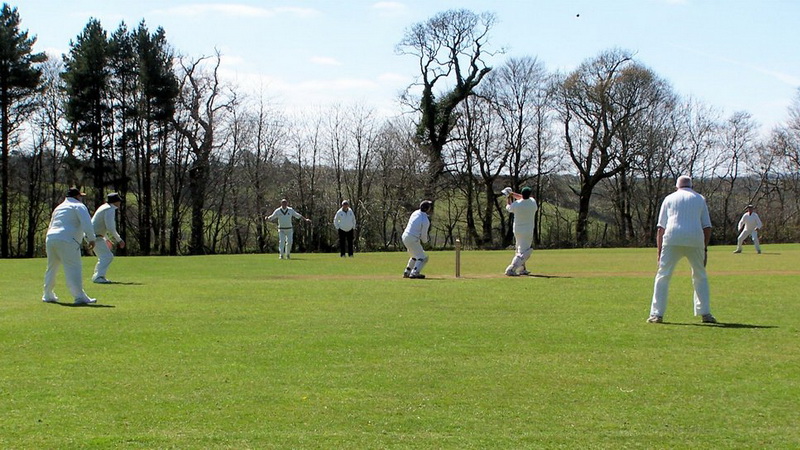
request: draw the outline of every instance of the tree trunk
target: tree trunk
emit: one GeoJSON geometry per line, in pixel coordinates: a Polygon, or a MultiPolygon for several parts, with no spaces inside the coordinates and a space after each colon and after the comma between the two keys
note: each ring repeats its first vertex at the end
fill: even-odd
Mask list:
{"type": "Polygon", "coordinates": [[[0,239],[2,242],[0,245],[0,257],[7,258],[10,256],[9,247],[10,236],[9,213],[8,207],[9,199],[9,142],[8,138],[9,128],[8,111],[9,107],[6,100],[8,97],[5,86],[3,86],[1,111],[2,117],[2,123],[0,132],[2,133],[2,155],[1,159],[2,171],[2,187],[0,197],[0,203],[2,203],[2,223],[0,226],[0,239]]]}
{"type": "Polygon", "coordinates": [[[205,202],[206,187],[208,179],[208,166],[205,160],[198,160],[189,171],[189,186],[191,194],[191,231],[189,249],[189,254],[194,255],[200,255],[205,254],[204,235],[204,217],[203,217],[205,202]]]}
{"type": "Polygon", "coordinates": [[[592,186],[588,183],[583,183],[579,195],[579,207],[576,225],[576,242],[578,246],[583,247],[588,243],[588,233],[589,211],[590,201],[592,193],[592,186]]]}

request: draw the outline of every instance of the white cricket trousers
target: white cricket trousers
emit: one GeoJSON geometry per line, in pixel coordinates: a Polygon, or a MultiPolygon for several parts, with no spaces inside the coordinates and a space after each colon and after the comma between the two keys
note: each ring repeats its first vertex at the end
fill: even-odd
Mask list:
{"type": "Polygon", "coordinates": [[[293,228],[286,229],[278,229],[278,247],[280,256],[283,257],[284,255],[288,257],[291,252],[293,244],[293,228]]]}
{"type": "Polygon", "coordinates": [[[526,230],[518,230],[514,232],[515,238],[515,254],[506,270],[510,270],[515,271],[520,268],[525,266],[525,264],[532,254],[533,234],[533,229],[526,230]]]}
{"type": "Polygon", "coordinates": [[[692,279],[694,290],[694,316],[710,314],[710,293],[706,270],[704,266],[705,251],[703,247],[677,246],[663,246],[659,265],[654,284],[654,291],[650,314],[663,317],[666,311],[669,285],[673,272],[678,262],[685,257],[689,262],[692,272],[692,279]]]}
{"type": "Polygon", "coordinates": [[[98,262],[95,266],[92,281],[102,277],[105,278],[109,267],[114,258],[114,255],[109,248],[108,239],[104,237],[96,239],[96,244],[93,250],[95,254],[98,258],[98,262]]]}
{"type": "Polygon", "coordinates": [[[427,256],[425,251],[419,238],[413,235],[403,234],[402,240],[410,256],[410,258],[407,264],[407,272],[410,268],[410,273],[415,274],[419,274],[427,261],[427,256]]]}
{"type": "Polygon", "coordinates": [[[56,277],[59,267],[63,264],[67,287],[75,300],[89,298],[83,289],[82,278],[81,253],[80,244],[74,241],[65,241],[47,238],[46,241],[47,263],[47,269],[45,275],[43,300],[55,300],[57,297],[54,291],[56,277]]]}
{"type": "Polygon", "coordinates": [[[760,245],[757,230],[751,230],[743,229],[743,230],[738,237],[737,247],[737,251],[741,253],[743,243],[749,235],[752,239],[755,248],[758,253],[761,253],[760,245]]]}

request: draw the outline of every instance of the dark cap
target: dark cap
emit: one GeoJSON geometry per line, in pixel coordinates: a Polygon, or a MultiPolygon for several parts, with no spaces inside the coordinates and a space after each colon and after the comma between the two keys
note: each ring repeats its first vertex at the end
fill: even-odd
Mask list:
{"type": "Polygon", "coordinates": [[[75,187],[70,187],[72,188],[69,188],[66,194],[66,197],[73,197],[85,196],[86,194],[82,192],[82,191],[75,187]]]}
{"type": "Polygon", "coordinates": [[[520,193],[526,198],[530,197],[532,190],[530,187],[523,187],[520,193]]]}
{"type": "Polygon", "coordinates": [[[428,212],[431,208],[432,210],[433,202],[429,200],[425,200],[420,203],[419,208],[422,212],[428,212]]]}
{"type": "Polygon", "coordinates": [[[109,193],[107,196],[107,203],[112,203],[121,202],[123,201],[121,197],[118,193],[109,193]]]}
{"type": "Polygon", "coordinates": [[[745,209],[754,209],[754,206],[752,204],[748,204],[745,209]]]}

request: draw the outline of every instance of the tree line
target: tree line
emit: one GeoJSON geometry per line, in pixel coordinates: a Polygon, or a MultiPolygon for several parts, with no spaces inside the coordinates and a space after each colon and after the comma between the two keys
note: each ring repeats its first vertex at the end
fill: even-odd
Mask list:
{"type": "Polygon", "coordinates": [[[766,242],[798,241],[800,227],[800,91],[787,112],[787,121],[763,137],[749,112],[739,111],[727,117],[713,107],[680,95],[631,51],[614,48],[589,58],[569,73],[550,72],[536,56],[502,59],[502,51],[492,47],[489,36],[496,19],[493,14],[451,9],[408,27],[395,53],[418,63],[419,78],[400,98],[397,116],[384,117],[365,104],[336,104],[292,115],[270,102],[264,92],[246,92],[220,78],[220,53],[192,58],[180,55],[170,46],[163,28],[151,31],[143,20],[133,29],[122,23],[110,34],[93,18],[59,58],[34,51],[36,39],[22,29],[18,10],[4,3],[0,17],[0,109],[2,125],[2,257],[41,256],[50,212],[70,185],[79,186],[90,194],[85,203],[94,211],[109,192],[118,192],[126,201],[120,209],[119,226],[128,254],[149,255],[274,252],[277,230],[263,219],[284,197],[314,223],[298,227],[294,243],[300,251],[330,251],[336,246],[332,218],[341,201],[348,198],[358,219],[357,244],[361,251],[402,249],[400,237],[408,215],[425,198],[434,199],[433,246],[446,248],[460,238],[469,248],[502,248],[514,242],[500,188],[530,186],[539,205],[535,241],[539,247],[630,246],[653,245],[658,207],[680,173],[693,176],[697,190],[707,197],[715,227],[713,243],[735,242],[735,227],[746,203],[756,204],[766,225],[762,233],[766,242]]]}

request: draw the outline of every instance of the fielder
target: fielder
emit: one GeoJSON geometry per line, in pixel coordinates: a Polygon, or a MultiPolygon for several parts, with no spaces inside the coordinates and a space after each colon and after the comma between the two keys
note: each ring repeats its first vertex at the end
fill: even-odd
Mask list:
{"type": "Polygon", "coordinates": [[[91,304],[96,303],[96,299],[89,297],[84,290],[82,282],[81,247],[84,237],[88,242],[89,249],[93,249],[95,245],[95,235],[88,209],[82,202],[82,198],[85,194],[73,187],[68,190],[65,200],[55,208],[52,214],[46,237],[47,268],[44,279],[44,291],[42,300],[47,303],[54,303],[59,302],[54,289],[58,269],[63,263],[66,282],[76,304],[91,304]]]}
{"type": "Polygon", "coordinates": [[[755,248],[758,254],[761,254],[760,245],[758,235],[758,231],[763,225],[758,215],[754,210],[754,206],[751,204],[746,206],[746,211],[740,220],[737,227],[740,233],[738,237],[737,248],[733,253],[741,253],[743,244],[747,237],[750,236],[753,242],[755,248]]]}
{"type": "Polygon", "coordinates": [[[658,269],[654,283],[654,290],[648,323],[661,323],[666,310],[669,285],[676,264],[684,257],[688,260],[691,267],[694,292],[694,316],[702,316],[702,323],[718,323],[710,311],[710,294],[706,268],[707,247],[711,236],[711,221],[706,201],[704,197],[692,189],[692,179],[687,176],[680,176],[676,183],[676,191],[665,198],[661,206],[657,227],[658,269]]]}
{"type": "Polygon", "coordinates": [[[429,213],[430,215],[433,205],[431,201],[426,200],[420,203],[419,209],[412,213],[402,236],[402,240],[410,256],[405,270],[402,278],[423,279],[426,277],[421,272],[428,260],[428,257],[421,243],[427,243],[430,224],[429,213]]]}
{"type": "Polygon", "coordinates": [[[116,193],[112,193],[107,195],[107,202],[99,207],[92,218],[92,224],[94,229],[94,233],[99,243],[93,250],[98,259],[92,278],[93,283],[105,284],[112,283],[106,277],[107,272],[110,265],[114,258],[114,254],[111,252],[114,242],[118,243],[119,248],[125,248],[125,242],[118,233],[116,227],[116,211],[121,206],[122,198],[116,193]],[[109,239],[109,234],[113,239],[109,239]]]}
{"type": "Polygon", "coordinates": [[[296,218],[304,221],[310,223],[310,219],[304,217],[290,206],[289,208],[287,199],[282,199],[280,207],[276,209],[271,215],[266,217],[266,221],[271,221],[276,220],[278,225],[278,241],[279,259],[290,259],[290,256],[293,243],[293,224],[292,219],[296,218]]]}
{"type": "Polygon", "coordinates": [[[506,188],[502,191],[507,197],[507,203],[506,210],[514,215],[513,230],[515,238],[515,254],[510,264],[505,271],[505,275],[510,276],[529,275],[526,266],[527,260],[531,257],[533,250],[532,246],[535,227],[535,216],[538,209],[538,205],[534,199],[530,197],[532,191],[530,187],[524,187],[519,194],[512,192],[510,188],[506,188]]]}

